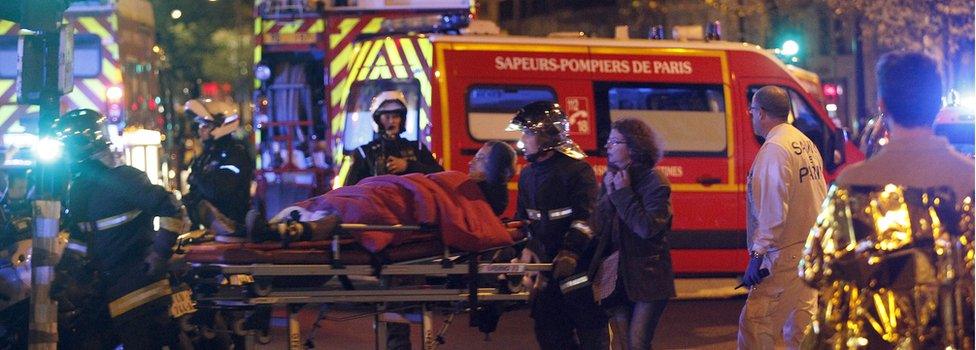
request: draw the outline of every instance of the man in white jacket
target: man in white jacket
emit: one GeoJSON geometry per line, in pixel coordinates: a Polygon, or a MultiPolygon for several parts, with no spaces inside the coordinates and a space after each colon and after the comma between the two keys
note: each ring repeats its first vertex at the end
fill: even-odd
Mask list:
{"type": "Polygon", "coordinates": [[[740,316],[738,342],[738,349],[772,349],[780,335],[789,349],[798,348],[805,328],[809,324],[816,307],[816,292],[800,280],[796,269],[803,250],[803,243],[815,221],[826,193],[826,186],[823,176],[823,161],[815,144],[787,121],[791,108],[788,92],[776,86],[766,86],[757,91],[751,102],[750,111],[755,132],[766,139],[759,151],[750,171],[747,183],[747,243],[750,253],[750,261],[742,282],[751,288],[748,298],[740,316]]]}

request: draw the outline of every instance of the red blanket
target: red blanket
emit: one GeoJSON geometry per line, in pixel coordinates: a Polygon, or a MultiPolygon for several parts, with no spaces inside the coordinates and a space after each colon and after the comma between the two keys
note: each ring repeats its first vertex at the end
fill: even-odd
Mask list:
{"type": "MultiPolygon", "coordinates": [[[[389,225],[400,224],[406,225],[429,224],[438,225],[443,243],[452,248],[468,251],[477,251],[514,243],[512,237],[492,211],[476,183],[470,180],[466,174],[454,170],[426,175],[412,174],[401,176],[387,175],[368,178],[353,186],[348,186],[333,190],[323,195],[295,204],[304,210],[303,220],[309,220],[308,213],[335,211],[345,223],[356,223],[389,225]]],[[[354,234],[363,247],[372,252],[378,252],[389,246],[396,245],[411,233],[403,232],[364,231],[354,234]]],[[[296,208],[292,207],[281,212],[289,212],[296,208]]]]}

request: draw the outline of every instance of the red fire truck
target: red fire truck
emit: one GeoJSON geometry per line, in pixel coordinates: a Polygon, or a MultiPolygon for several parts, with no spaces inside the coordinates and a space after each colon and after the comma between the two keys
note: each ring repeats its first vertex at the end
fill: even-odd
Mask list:
{"type": "Polygon", "coordinates": [[[373,125],[368,110],[372,97],[384,90],[401,89],[409,101],[405,137],[430,147],[446,169],[464,170],[482,142],[495,138],[515,142],[518,134],[503,131],[515,111],[527,102],[542,100],[559,101],[570,117],[572,136],[586,151],[599,176],[607,169],[603,146],[612,121],[624,117],[638,118],[652,125],[666,141],[667,155],[660,166],[672,182],[675,219],[671,240],[676,271],[687,274],[728,274],[741,272],[745,266],[745,176],[760,145],[753,133],[747,108],[753,92],[763,85],[780,85],[788,90],[793,103],[792,122],[818,144],[826,161],[824,175],[831,179],[843,165],[864,158],[829,119],[825,110],[799,79],[769,53],[754,45],[718,41],[524,37],[497,35],[460,34],[471,12],[467,1],[426,1],[429,7],[380,5],[369,7],[370,1],[359,1],[356,6],[340,6],[328,1],[316,11],[272,5],[277,2],[259,2],[255,30],[259,43],[255,55],[258,75],[255,118],[263,172],[259,179],[269,212],[291,201],[307,198],[317,186],[321,192],[323,185],[314,169],[323,148],[331,149],[336,184],[341,184],[349,165],[349,153],[373,138],[373,125]]]}
{"type": "MultiPolygon", "coordinates": [[[[464,169],[482,143],[493,138],[515,142],[519,134],[503,131],[519,106],[538,100],[556,101],[563,106],[570,119],[572,137],[582,146],[599,177],[606,170],[605,144],[611,122],[621,118],[637,118],[651,125],[666,142],[666,155],[660,166],[672,183],[675,216],[671,244],[677,272],[689,274],[741,273],[745,266],[745,177],[760,146],[753,132],[748,109],[752,94],[764,85],[778,85],[788,90],[793,104],[791,121],[820,147],[825,163],[824,175],[831,179],[844,164],[864,158],[827,116],[826,111],[781,62],[757,46],[743,43],[631,39],[522,37],[495,35],[406,35],[392,34],[357,40],[347,64],[349,80],[331,92],[339,98],[340,113],[332,120],[335,151],[347,154],[373,138],[368,108],[370,99],[381,90],[402,89],[409,100],[406,138],[426,144],[442,161],[445,169],[464,169]]],[[[345,176],[348,157],[342,156],[338,178],[345,176]]]]}

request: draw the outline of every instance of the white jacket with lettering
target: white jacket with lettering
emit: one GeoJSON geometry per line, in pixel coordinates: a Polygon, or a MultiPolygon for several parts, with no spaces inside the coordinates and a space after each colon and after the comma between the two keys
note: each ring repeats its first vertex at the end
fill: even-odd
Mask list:
{"type": "Polygon", "coordinates": [[[775,264],[777,259],[782,253],[786,256],[798,256],[802,250],[804,242],[815,222],[826,193],[826,186],[823,174],[823,162],[818,149],[811,140],[790,124],[785,123],[775,126],[766,136],[766,140],[760,149],[749,173],[747,184],[747,243],[750,251],[766,255],[764,266],[774,270],[789,268],[796,269],[796,265],[775,264]]]}

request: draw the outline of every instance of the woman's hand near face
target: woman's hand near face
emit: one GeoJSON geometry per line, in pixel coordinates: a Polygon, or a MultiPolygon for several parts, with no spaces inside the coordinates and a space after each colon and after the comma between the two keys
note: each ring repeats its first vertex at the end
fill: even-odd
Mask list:
{"type": "Polygon", "coordinates": [[[603,186],[607,194],[611,193],[615,190],[613,185],[613,181],[614,175],[616,172],[608,169],[604,175],[603,180],[603,186]]]}
{"type": "Polygon", "coordinates": [[[625,170],[621,171],[617,171],[614,175],[612,180],[613,188],[617,190],[628,187],[630,186],[631,182],[629,175],[629,173],[625,170]]]}

